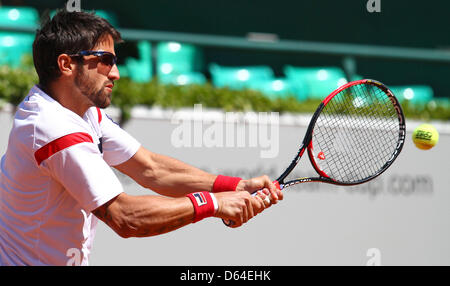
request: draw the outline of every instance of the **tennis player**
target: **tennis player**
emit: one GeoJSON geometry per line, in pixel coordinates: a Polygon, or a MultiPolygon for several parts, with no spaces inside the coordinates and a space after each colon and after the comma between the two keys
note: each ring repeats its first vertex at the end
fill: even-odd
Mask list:
{"type": "Polygon", "coordinates": [[[210,174],[172,158],[154,153],[142,147],[140,143],[108,118],[102,109],[110,105],[112,88],[119,77],[114,48],[114,44],[121,41],[120,34],[105,20],[89,13],[60,11],[37,31],[33,47],[33,58],[39,81],[20,104],[15,115],[6,153],[1,160],[0,189],[0,265],[66,265],[74,248],[82,254],[80,265],[87,265],[98,219],[103,221],[122,237],[144,237],[166,233],[211,216],[235,221],[234,227],[240,226],[272,204],[283,198],[282,194],[266,175],[246,180],[240,178],[210,174]],[[111,166],[130,177],[144,187],[156,191],[159,195],[132,196],[125,193],[111,166]],[[262,190],[254,197],[249,194],[257,190],[262,190]]]}

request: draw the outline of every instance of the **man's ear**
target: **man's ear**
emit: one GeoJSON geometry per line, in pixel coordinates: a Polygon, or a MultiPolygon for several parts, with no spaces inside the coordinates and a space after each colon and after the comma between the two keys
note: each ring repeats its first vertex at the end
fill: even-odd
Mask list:
{"type": "Polygon", "coordinates": [[[72,75],[75,68],[75,64],[76,64],[70,56],[66,54],[62,54],[58,56],[57,61],[58,66],[61,73],[61,74],[66,76],[70,76],[72,75]]]}

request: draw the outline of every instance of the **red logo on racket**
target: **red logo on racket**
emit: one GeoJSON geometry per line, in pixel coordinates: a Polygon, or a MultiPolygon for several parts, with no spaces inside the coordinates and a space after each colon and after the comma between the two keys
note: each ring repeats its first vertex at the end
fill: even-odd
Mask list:
{"type": "Polygon", "coordinates": [[[317,157],[321,160],[325,160],[325,154],[322,152],[318,153],[318,156],[317,157]]]}

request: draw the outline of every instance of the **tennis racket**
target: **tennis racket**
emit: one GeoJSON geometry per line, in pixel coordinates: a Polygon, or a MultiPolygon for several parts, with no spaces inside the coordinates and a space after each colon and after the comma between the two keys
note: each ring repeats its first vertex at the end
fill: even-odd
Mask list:
{"type": "MultiPolygon", "coordinates": [[[[405,121],[401,106],[392,92],[383,84],[374,80],[364,79],[347,83],[334,91],[322,101],[313,115],[303,140],[297,153],[290,164],[274,183],[281,190],[299,184],[309,182],[319,182],[345,186],[355,185],[367,182],[380,175],[390,167],[400,153],[404,144],[406,132],[405,121]],[[287,178],[299,162],[305,151],[307,151],[310,162],[317,173],[316,177],[297,178],[288,180],[287,178]]],[[[229,226],[234,225],[233,221],[224,220],[225,224],[229,226]]]]}

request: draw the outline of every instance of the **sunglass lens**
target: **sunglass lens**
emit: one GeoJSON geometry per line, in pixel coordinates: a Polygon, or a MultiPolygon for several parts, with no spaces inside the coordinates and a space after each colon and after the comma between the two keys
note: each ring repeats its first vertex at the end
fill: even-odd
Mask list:
{"type": "Polygon", "coordinates": [[[110,54],[105,54],[101,56],[101,61],[103,64],[113,66],[116,62],[116,57],[115,59],[114,55],[110,54]]]}

